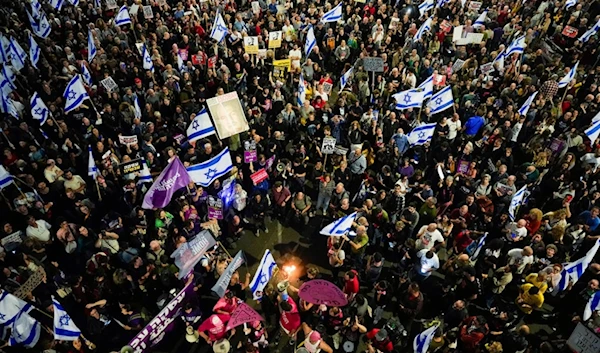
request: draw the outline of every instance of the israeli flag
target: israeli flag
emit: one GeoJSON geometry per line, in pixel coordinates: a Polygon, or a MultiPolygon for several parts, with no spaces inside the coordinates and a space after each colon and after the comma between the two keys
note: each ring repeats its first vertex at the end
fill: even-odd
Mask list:
{"type": "Polygon", "coordinates": [[[485,25],[485,21],[487,17],[487,12],[489,11],[484,11],[477,19],[473,24],[474,29],[475,28],[484,27],[485,25]]]}
{"type": "Polygon", "coordinates": [[[134,95],[134,105],[135,117],[137,118],[141,118],[142,116],[142,112],[140,107],[139,102],[137,95],[134,95]]]}
{"type": "Polygon", "coordinates": [[[499,71],[503,71],[504,69],[505,61],[505,57],[506,55],[503,49],[503,51],[499,53],[496,57],[492,63],[498,65],[496,66],[499,71]]]}
{"type": "Polygon", "coordinates": [[[115,18],[115,24],[118,26],[126,25],[128,24],[132,24],[132,22],[126,5],[123,5],[120,9],[115,18]]]}
{"type": "Polygon", "coordinates": [[[297,102],[300,107],[304,106],[304,102],[306,99],[306,84],[302,73],[301,73],[299,78],[298,91],[297,102]]]}
{"type": "Polygon", "coordinates": [[[571,7],[575,5],[577,2],[577,0],[566,0],[565,7],[567,10],[571,7]]]}
{"type": "Polygon", "coordinates": [[[219,43],[224,39],[228,32],[228,28],[221,15],[217,10],[217,14],[215,18],[215,22],[213,23],[212,30],[210,36],[212,38],[218,42],[219,43]]]}
{"type": "Polygon", "coordinates": [[[94,0],[94,7],[96,8],[100,8],[102,7],[101,2],[101,0],[94,0]]]}
{"type": "Polygon", "coordinates": [[[514,194],[513,196],[508,210],[511,221],[514,221],[516,216],[516,211],[518,207],[522,204],[525,197],[526,196],[527,186],[525,185],[514,194]]]}
{"type": "Polygon", "coordinates": [[[431,342],[437,329],[438,329],[438,325],[429,328],[419,334],[414,338],[413,345],[413,349],[415,353],[427,353],[431,342]]]}
{"type": "Polygon", "coordinates": [[[434,0],[426,0],[418,6],[421,17],[422,16],[428,11],[434,8],[435,4],[434,0]]]}
{"type": "Polygon", "coordinates": [[[14,83],[16,76],[11,66],[5,64],[0,71],[1,78],[0,85],[0,92],[7,95],[11,92],[17,88],[14,83]]]}
{"type": "Polygon", "coordinates": [[[250,288],[253,294],[253,300],[260,300],[262,297],[262,292],[273,276],[273,273],[277,265],[272,254],[269,249],[266,249],[264,254],[261,260],[257,270],[250,284],[250,288]]]}
{"type": "Polygon", "coordinates": [[[91,30],[88,30],[88,62],[90,62],[91,63],[97,53],[97,50],[92,32],[91,30]]]}
{"type": "Polygon", "coordinates": [[[88,176],[90,176],[95,179],[98,173],[98,169],[95,163],[94,156],[93,158],[92,148],[90,144],[88,147],[88,176]]]}
{"type": "Polygon", "coordinates": [[[410,108],[421,108],[424,99],[425,93],[415,89],[411,89],[397,93],[393,95],[396,101],[396,109],[402,110],[410,108]]]}
{"type": "Polygon", "coordinates": [[[427,105],[430,109],[431,114],[436,114],[441,112],[453,106],[454,102],[451,86],[447,86],[435,94],[428,103],[427,105]]]}
{"type": "Polygon", "coordinates": [[[558,81],[559,88],[563,88],[567,86],[574,79],[576,75],[576,71],[579,63],[579,60],[559,82],[558,81]]]}
{"type": "Polygon", "coordinates": [[[41,12],[38,20],[36,20],[27,10],[27,14],[33,31],[36,36],[43,38],[47,38],[51,31],[51,27],[47,17],[44,12],[41,12]]]}
{"type": "Polygon", "coordinates": [[[40,126],[45,124],[48,119],[50,114],[49,110],[37,92],[35,92],[30,99],[31,110],[31,114],[34,119],[39,121],[40,126]]]}
{"type": "Polygon", "coordinates": [[[92,84],[92,77],[86,65],[82,61],[81,68],[82,76],[85,82],[88,86],[91,86],[92,84]]]}
{"type": "MultiPolygon", "coordinates": [[[[0,190],[3,189],[8,186],[14,182],[14,180],[12,176],[4,167],[5,166],[0,165],[0,190]]],[[[0,301],[0,314],[5,314],[6,311],[4,310],[2,301],[1,303],[0,301]]],[[[4,293],[2,294],[6,293],[8,292],[2,292],[4,293]]],[[[1,318],[3,316],[1,315],[0,315],[1,318]]],[[[0,324],[2,323],[1,321],[0,324]]]]}
{"type": "Polygon", "coordinates": [[[413,38],[413,42],[417,41],[421,39],[425,33],[431,31],[432,23],[432,17],[429,17],[421,26],[416,33],[413,38]]]}
{"type": "Polygon", "coordinates": [[[43,137],[47,140],[49,140],[49,137],[45,131],[40,128],[39,130],[43,137]]]}
{"type": "Polygon", "coordinates": [[[79,0],[69,0],[70,3],[74,6],[78,6],[79,4],[79,0]]]}
{"type": "Polygon", "coordinates": [[[407,136],[409,142],[411,146],[418,145],[422,145],[428,142],[432,139],[437,123],[431,123],[429,124],[424,124],[412,130],[407,136]]]}
{"type": "Polygon", "coordinates": [[[208,161],[191,166],[187,168],[188,173],[194,182],[204,187],[210,186],[214,180],[228,173],[233,167],[230,153],[229,152],[229,148],[226,147],[223,151],[208,161]]]}
{"type": "Polygon", "coordinates": [[[14,320],[11,327],[12,329],[11,336],[8,342],[9,346],[23,346],[29,348],[33,348],[37,344],[40,337],[41,329],[40,323],[24,311],[20,311],[14,320]]]}
{"type": "Polygon", "coordinates": [[[1,34],[0,35],[0,62],[2,63],[6,63],[10,61],[11,59],[10,46],[10,42],[6,37],[1,34]]]}
{"type": "Polygon", "coordinates": [[[31,63],[37,70],[37,64],[39,60],[41,52],[41,50],[31,34],[29,34],[29,54],[31,63]]]}
{"type": "Polygon", "coordinates": [[[349,232],[355,219],[357,215],[357,211],[351,214],[338,219],[324,227],[320,232],[321,235],[332,236],[342,236],[349,232]]]}
{"type": "Polygon", "coordinates": [[[600,20],[598,20],[598,22],[591,28],[584,33],[578,40],[584,43],[588,41],[591,37],[597,33],[600,28],[600,20]]]}
{"type": "Polygon", "coordinates": [[[12,116],[16,119],[19,120],[19,116],[13,101],[8,95],[2,94],[1,97],[0,106],[0,110],[4,113],[8,114],[12,116]]]}
{"type": "Polygon", "coordinates": [[[475,251],[473,253],[470,258],[471,261],[475,261],[478,257],[485,244],[488,233],[487,232],[483,234],[483,235],[478,241],[475,251]]]}
{"type": "Polygon", "coordinates": [[[325,23],[332,22],[336,22],[342,19],[343,13],[343,2],[341,2],[331,10],[324,14],[321,19],[320,22],[325,23]]]}
{"type": "Polygon", "coordinates": [[[310,26],[307,33],[305,45],[305,57],[309,58],[308,57],[313,49],[316,45],[317,43],[316,38],[314,34],[314,30],[312,26],[310,26]]]}
{"type": "Polygon", "coordinates": [[[145,70],[149,70],[153,72],[154,72],[153,62],[151,57],[146,47],[146,45],[144,45],[142,49],[143,63],[143,67],[145,70]]]}
{"type": "Polygon", "coordinates": [[[530,108],[530,107],[534,100],[538,92],[536,91],[526,100],[522,107],[518,110],[519,114],[525,116],[530,108]]]}
{"type": "Polygon", "coordinates": [[[506,50],[506,56],[509,56],[515,53],[521,54],[524,50],[527,45],[526,46],[525,39],[525,35],[523,35],[512,42],[506,50]]]}
{"type": "Polygon", "coordinates": [[[150,173],[150,171],[146,162],[145,159],[142,159],[142,165],[143,163],[142,169],[139,174],[137,183],[138,185],[144,183],[152,183],[153,179],[150,173]]]}
{"type": "Polygon", "coordinates": [[[184,62],[180,54],[178,52],[177,54],[177,63],[179,71],[182,72],[185,66],[184,62]]]}
{"type": "Polygon", "coordinates": [[[575,261],[563,264],[563,270],[561,273],[561,278],[556,288],[559,292],[560,291],[566,290],[570,283],[575,284],[583,274],[589,265],[593,260],[600,246],[600,239],[597,239],[593,247],[587,252],[585,256],[575,261]]]}
{"type": "Polygon", "coordinates": [[[31,0],[31,4],[32,12],[35,18],[39,18],[42,7],[38,0],[31,0]]]}
{"type": "Polygon", "coordinates": [[[83,84],[79,75],[75,75],[72,79],[67,86],[65,90],[63,95],[66,101],[65,106],[64,112],[67,113],[75,109],[81,105],[85,99],[89,99],[89,96],[83,85],[83,84]]]}
{"type": "Polygon", "coordinates": [[[417,90],[421,89],[424,94],[424,99],[432,98],[433,94],[433,75],[431,75],[431,76],[421,83],[417,88],[417,90]]]}
{"type": "Polygon", "coordinates": [[[60,11],[64,3],[64,0],[50,0],[50,3],[53,8],[58,11],[60,11]]]}
{"type": "Polygon", "coordinates": [[[197,114],[187,129],[188,142],[194,142],[209,136],[215,134],[215,129],[205,108],[197,114]]]}
{"type": "Polygon", "coordinates": [[[82,333],[62,306],[57,300],[53,298],[54,312],[54,334],[55,340],[72,341],[76,340],[82,333]]]}
{"type": "Polygon", "coordinates": [[[27,54],[14,37],[10,37],[10,49],[12,57],[11,63],[14,68],[19,71],[24,67],[27,59],[27,54]]]}
{"type": "Polygon", "coordinates": [[[600,291],[596,291],[592,297],[589,300],[584,310],[583,316],[583,320],[586,321],[591,317],[593,312],[596,311],[600,310],[600,291]]]}
{"type": "Polygon", "coordinates": [[[441,8],[442,7],[446,4],[450,2],[450,0],[438,0],[437,2],[437,6],[441,8]]]}
{"type": "Polygon", "coordinates": [[[340,91],[342,91],[350,79],[351,74],[352,74],[353,69],[352,67],[345,73],[344,73],[340,79],[340,82],[341,86],[340,91]]]}
{"type": "Polygon", "coordinates": [[[586,136],[589,138],[592,143],[594,143],[599,136],[600,134],[600,120],[595,122],[587,129],[585,131],[586,136]]]}

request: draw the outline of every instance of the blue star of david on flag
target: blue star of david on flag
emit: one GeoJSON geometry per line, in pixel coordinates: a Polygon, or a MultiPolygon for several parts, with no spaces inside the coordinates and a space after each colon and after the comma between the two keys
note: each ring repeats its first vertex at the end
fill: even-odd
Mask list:
{"type": "Polygon", "coordinates": [[[63,315],[59,318],[60,326],[68,326],[71,319],[69,316],[70,315],[64,314],[66,315],[63,315]]]}
{"type": "Polygon", "coordinates": [[[209,168],[209,169],[205,174],[206,178],[211,179],[213,178],[217,171],[216,169],[209,168]]]}

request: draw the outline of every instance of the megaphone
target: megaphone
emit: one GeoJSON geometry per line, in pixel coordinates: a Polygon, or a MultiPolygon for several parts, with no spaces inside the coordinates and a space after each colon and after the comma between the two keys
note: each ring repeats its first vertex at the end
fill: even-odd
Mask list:
{"type": "Polygon", "coordinates": [[[281,162],[277,164],[276,169],[278,172],[282,172],[285,168],[287,166],[283,163],[281,162]]]}
{"type": "Polygon", "coordinates": [[[134,349],[130,346],[128,345],[121,348],[120,353],[133,353],[134,351],[134,349]]]}
{"type": "Polygon", "coordinates": [[[186,333],[185,337],[188,342],[190,343],[194,343],[198,341],[199,339],[199,334],[193,327],[189,326],[187,327],[186,328],[186,333]]]}

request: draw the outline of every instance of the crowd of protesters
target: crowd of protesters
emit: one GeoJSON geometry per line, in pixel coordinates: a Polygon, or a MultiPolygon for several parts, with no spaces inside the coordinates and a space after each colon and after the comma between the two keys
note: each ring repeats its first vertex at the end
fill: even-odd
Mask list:
{"type": "MultiPolygon", "coordinates": [[[[201,345],[230,340],[230,345],[214,345],[214,352],[278,352],[285,340],[310,352],[411,352],[413,337],[432,325],[438,325],[428,352],[559,352],[578,322],[599,333],[600,319],[597,312],[583,320],[585,304],[599,291],[600,265],[593,262],[563,290],[563,264],[583,258],[600,238],[600,190],[598,184],[599,146],[584,133],[600,110],[598,39],[577,40],[599,20],[600,1],[501,1],[440,1],[422,17],[412,1],[344,1],[342,21],[323,23],[319,19],[337,4],[323,1],[258,1],[258,8],[247,1],[150,1],[152,19],[139,10],[131,26],[114,26],[113,20],[123,1],[115,8],[87,0],[65,2],[59,12],[47,0],[38,0],[53,29],[47,39],[36,38],[43,52],[36,68],[28,64],[17,74],[16,89],[9,93],[20,119],[2,114],[2,164],[16,180],[2,189],[2,238],[18,233],[21,241],[6,242],[0,256],[2,290],[14,292],[43,268],[43,281],[23,299],[51,314],[53,297],[58,297],[98,352],[118,351],[157,314],[173,289],[184,287],[170,253],[204,228],[232,250],[241,237],[263,236],[274,221],[301,231],[308,223],[315,229],[358,211],[352,233],[339,237],[314,236],[312,242],[327,242],[329,268],[309,266],[304,280],[327,278],[341,287],[351,303],[343,307],[316,306],[297,298],[296,283],[284,289],[270,283],[258,307],[265,320],[227,332],[224,325],[240,301],[252,302],[247,286],[252,274],[233,275],[227,294],[210,311],[198,299],[186,305],[176,330],[167,335],[183,336],[188,325],[199,332],[201,345]],[[209,160],[227,146],[231,149],[236,185],[223,220],[208,218],[206,199],[220,195],[224,177],[206,188],[192,184],[181,190],[165,209],[147,210],[140,207],[149,183],[139,183],[137,174],[123,174],[118,164],[142,157],[154,178],[176,156],[187,166],[209,160]],[[251,129],[234,139],[219,140],[217,134],[191,145],[185,141],[186,128],[210,98],[237,91],[251,129]],[[454,108],[431,116],[428,107],[398,110],[392,94],[418,86],[434,74],[444,76],[454,95],[454,108]],[[85,64],[95,84],[86,87],[92,100],[65,115],[63,90],[85,64]],[[268,49],[268,32],[283,31],[281,48],[269,49],[264,58],[244,53],[243,36],[258,36],[259,49],[268,49]],[[526,35],[526,51],[505,58],[504,65],[484,75],[479,67],[494,60],[515,38],[526,35]],[[423,145],[411,145],[406,135],[421,123],[437,123],[433,138],[423,145]],[[53,114],[42,126],[30,116],[29,100],[36,91],[53,114]],[[454,45],[451,27],[461,25],[465,33],[484,33],[482,44],[454,45]],[[220,44],[209,36],[218,10],[230,30],[220,44]],[[245,164],[239,140],[256,142],[258,161],[245,164]],[[267,181],[255,186],[249,177],[275,155],[267,181]],[[321,150],[323,139],[330,136],[349,152],[325,155],[321,150]],[[363,58],[382,57],[384,72],[365,72],[363,58]],[[303,53],[306,32],[311,25],[318,43],[307,58],[303,53]],[[154,71],[144,70],[137,44],[144,43],[153,61],[154,71]],[[272,60],[291,59],[291,71],[275,77],[272,60]],[[93,61],[87,63],[88,29],[92,33],[98,52],[93,61]],[[578,62],[578,73],[566,88],[558,88],[559,81],[578,62]],[[89,145],[100,174],[94,179],[87,176],[89,145]],[[430,15],[433,27],[416,42],[412,37],[430,15]],[[526,185],[525,202],[512,212],[511,200],[526,185]],[[297,103],[300,73],[307,85],[303,105],[297,103]],[[524,117],[517,111],[536,90],[537,96],[524,117]],[[352,67],[354,73],[341,92],[338,79],[352,67]],[[138,144],[119,144],[119,137],[136,135],[138,144]],[[111,90],[98,82],[110,76],[119,87],[111,90]],[[472,25],[485,9],[488,15],[483,26],[472,25]],[[189,55],[183,67],[177,67],[181,49],[189,55]],[[135,96],[142,110],[140,119],[134,111],[135,96]],[[465,60],[463,67],[453,72],[457,60],[465,60]],[[567,25],[579,34],[568,37],[567,25]]],[[[2,1],[1,32],[27,46],[30,4],[22,1],[2,1]]],[[[230,261],[224,252],[207,253],[193,271],[194,290],[199,298],[213,296],[210,289],[230,261]]],[[[86,352],[93,349],[81,341],[61,342],[44,332],[34,352],[86,352]]],[[[24,347],[3,347],[7,351],[23,352],[24,347]]],[[[42,316],[39,321],[51,329],[52,323],[42,316]]]]}

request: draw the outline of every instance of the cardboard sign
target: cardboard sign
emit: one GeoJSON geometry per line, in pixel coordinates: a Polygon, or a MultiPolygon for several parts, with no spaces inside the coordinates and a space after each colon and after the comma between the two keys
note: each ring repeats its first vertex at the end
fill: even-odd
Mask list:
{"type": "Polygon", "coordinates": [[[479,11],[479,10],[482,6],[482,2],[472,1],[471,1],[469,5],[469,8],[470,10],[479,11]]]}
{"type": "Polygon", "coordinates": [[[223,219],[223,201],[219,198],[214,197],[210,195],[207,199],[208,213],[208,218],[211,219],[223,219]]]}
{"type": "Polygon", "coordinates": [[[338,286],[325,280],[316,279],[305,282],[300,288],[298,292],[299,297],[310,303],[320,305],[322,304],[330,306],[344,306],[348,304],[346,296],[338,286]]]}
{"type": "Polygon", "coordinates": [[[230,318],[227,323],[226,330],[228,331],[236,327],[245,323],[257,321],[264,321],[260,314],[247,304],[242,302],[232,313],[230,318]]]}
{"type": "Polygon", "coordinates": [[[124,136],[120,135],[119,138],[119,143],[123,145],[129,146],[138,143],[138,139],[136,135],[128,136],[124,136]]]}
{"type": "Polygon", "coordinates": [[[106,0],[106,8],[110,10],[111,9],[115,9],[119,6],[118,5],[116,1],[117,0],[106,0]]]}
{"type": "Polygon", "coordinates": [[[1,239],[0,243],[7,251],[11,251],[19,245],[23,240],[23,235],[21,231],[17,231],[1,239]]]}
{"type": "Polygon", "coordinates": [[[331,83],[325,82],[324,82],[322,86],[323,86],[323,91],[328,94],[330,94],[331,91],[333,86],[331,83]]]}
{"type": "Polygon", "coordinates": [[[455,42],[462,38],[462,34],[464,26],[462,25],[454,27],[453,32],[453,36],[452,41],[455,42]]]}
{"type": "Polygon", "coordinates": [[[384,72],[384,63],[383,58],[377,57],[366,57],[368,58],[363,58],[363,66],[365,71],[378,72],[384,72]]]}
{"type": "Polygon", "coordinates": [[[250,176],[252,180],[254,185],[258,185],[259,184],[265,180],[268,179],[268,175],[265,169],[264,168],[254,173],[250,176]]]}
{"type": "Polygon", "coordinates": [[[494,72],[493,62],[489,63],[487,63],[480,66],[479,68],[483,74],[487,74],[486,75],[492,72],[494,72]]]}
{"type": "Polygon", "coordinates": [[[273,60],[273,76],[280,79],[285,79],[286,77],[286,72],[290,70],[291,64],[291,60],[289,59],[284,59],[282,60],[273,60]]]}
{"type": "Polygon", "coordinates": [[[27,297],[28,293],[32,292],[36,287],[42,283],[44,277],[46,276],[44,268],[41,266],[39,266],[36,272],[31,275],[23,285],[16,290],[16,291],[12,294],[21,299],[25,299],[27,297]]]}
{"type": "Polygon", "coordinates": [[[390,22],[389,29],[391,29],[395,30],[397,28],[400,21],[400,19],[395,17],[392,17],[390,22]]]}
{"type": "Polygon", "coordinates": [[[259,49],[257,56],[258,59],[266,59],[267,57],[267,49],[259,49]]]}
{"type": "Polygon", "coordinates": [[[336,148],[336,139],[332,137],[325,137],[323,140],[321,148],[321,153],[324,154],[333,154],[336,148]]]}
{"type": "Polygon", "coordinates": [[[244,37],[244,48],[246,53],[249,54],[258,54],[258,37],[256,36],[248,36],[244,37]]]}
{"type": "Polygon", "coordinates": [[[105,87],[105,88],[108,92],[112,92],[118,89],[118,85],[116,83],[112,78],[113,77],[109,77],[99,82],[105,87]]]}
{"type": "Polygon", "coordinates": [[[445,86],[446,84],[446,76],[444,75],[438,74],[434,74],[433,77],[433,84],[437,86],[445,86]]]}
{"type": "Polygon", "coordinates": [[[152,19],[154,16],[153,11],[151,6],[143,6],[143,10],[144,18],[147,19],[152,19]]]}
{"type": "Polygon", "coordinates": [[[218,58],[216,55],[211,57],[208,60],[208,68],[215,68],[217,63],[218,58]]]}
{"type": "Polygon", "coordinates": [[[137,16],[139,9],[140,6],[139,5],[134,3],[129,8],[129,12],[130,16],[137,16]]]}
{"type": "Polygon", "coordinates": [[[600,337],[599,337],[580,322],[579,322],[571,334],[567,341],[567,345],[576,353],[595,353],[600,352],[600,337]]]}
{"type": "Polygon", "coordinates": [[[245,116],[245,112],[241,105],[237,91],[235,91],[223,95],[208,99],[206,102],[215,125],[219,138],[223,139],[249,130],[249,126],[245,116]]]}
{"type": "Polygon", "coordinates": [[[123,176],[131,173],[140,172],[143,168],[143,163],[141,159],[137,159],[119,164],[119,167],[123,176]]]}
{"type": "Polygon", "coordinates": [[[348,148],[345,148],[341,146],[336,146],[335,149],[334,153],[338,155],[346,155],[348,151],[348,148]]]}
{"type": "Polygon", "coordinates": [[[440,24],[440,28],[446,33],[450,33],[453,27],[451,23],[447,20],[445,20],[440,24]]]}
{"type": "Polygon", "coordinates": [[[565,27],[562,32],[563,35],[568,37],[570,38],[574,38],[576,37],[578,33],[578,29],[570,26],[565,26],[565,27]]]}
{"type": "Polygon", "coordinates": [[[282,39],[282,31],[272,31],[274,32],[269,32],[268,47],[270,49],[277,48],[281,47],[282,39]]]}
{"type": "Polygon", "coordinates": [[[456,73],[461,70],[464,65],[465,61],[460,59],[457,59],[453,65],[452,68],[452,73],[456,73]]]}
{"type": "Polygon", "coordinates": [[[251,4],[252,10],[254,14],[259,14],[261,11],[260,5],[258,1],[252,1],[251,4]]]}
{"type": "Polygon", "coordinates": [[[187,275],[200,260],[203,254],[217,244],[217,243],[209,230],[204,230],[181,245],[171,254],[171,258],[175,258],[175,265],[180,269],[178,278],[182,278],[187,275]]]}
{"type": "Polygon", "coordinates": [[[478,44],[482,42],[483,40],[484,34],[482,33],[468,33],[466,37],[466,40],[469,42],[466,44],[478,44]]]}

